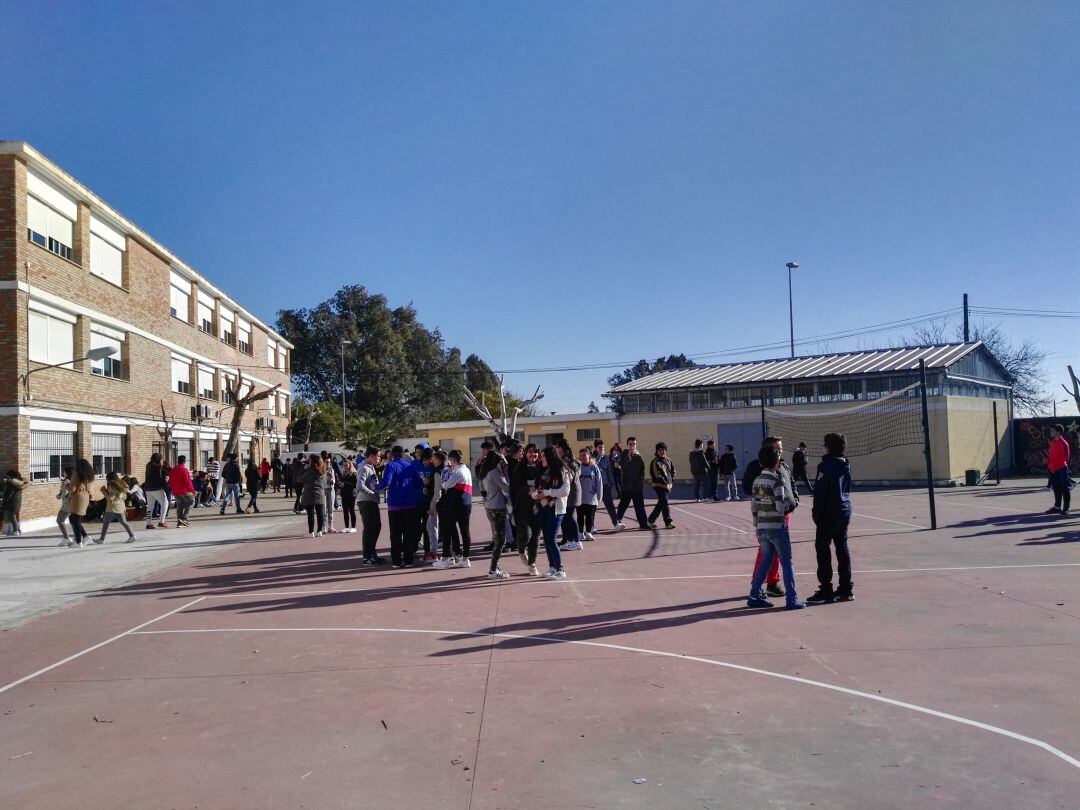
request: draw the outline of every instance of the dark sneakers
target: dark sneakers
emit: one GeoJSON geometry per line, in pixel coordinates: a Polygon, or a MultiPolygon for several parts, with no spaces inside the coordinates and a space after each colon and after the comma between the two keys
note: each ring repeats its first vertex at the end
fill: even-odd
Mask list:
{"type": "Polygon", "coordinates": [[[815,593],[806,600],[807,604],[812,605],[820,605],[833,603],[836,599],[834,593],[830,590],[819,588],[815,593]]]}
{"type": "Polygon", "coordinates": [[[854,597],[852,592],[837,592],[834,598],[834,602],[847,602],[854,601],[854,597]]]}
{"type": "Polygon", "coordinates": [[[786,593],[784,589],[777,583],[767,584],[765,591],[765,595],[772,597],[783,597],[786,593]]]}
{"type": "Polygon", "coordinates": [[[1057,506],[1053,506],[1044,512],[1044,514],[1061,514],[1061,509],[1057,506]]]}

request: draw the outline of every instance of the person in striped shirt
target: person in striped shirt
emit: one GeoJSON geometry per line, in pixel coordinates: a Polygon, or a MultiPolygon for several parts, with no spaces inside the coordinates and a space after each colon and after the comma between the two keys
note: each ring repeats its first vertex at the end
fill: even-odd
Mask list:
{"type": "Polygon", "coordinates": [[[797,502],[786,477],[779,473],[780,454],[774,445],[764,445],[757,456],[762,469],[753,483],[751,495],[751,510],[762,556],[755,570],[747,603],[748,607],[771,608],[774,604],[767,600],[762,587],[774,557],[779,557],[786,594],[786,608],[790,610],[805,608],[805,603],[798,600],[795,585],[795,574],[792,559],[790,534],[785,519],[786,515],[796,508],[797,502]]]}

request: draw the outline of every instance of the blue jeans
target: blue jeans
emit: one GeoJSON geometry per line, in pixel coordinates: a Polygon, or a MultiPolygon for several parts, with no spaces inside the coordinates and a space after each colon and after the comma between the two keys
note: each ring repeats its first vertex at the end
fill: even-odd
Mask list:
{"type": "Polygon", "coordinates": [[[555,506],[542,506],[539,511],[538,516],[545,543],[545,548],[550,568],[557,570],[562,570],[561,554],[557,544],[556,539],[563,516],[555,514],[555,506]]]}
{"type": "Polygon", "coordinates": [[[786,525],[773,529],[757,529],[757,535],[762,554],[760,562],[753,575],[750,593],[751,598],[765,598],[762,587],[769,569],[775,556],[779,555],[783,581],[786,592],[787,605],[794,605],[798,600],[795,585],[795,575],[792,558],[790,534],[786,525]]]}
{"type": "Polygon", "coordinates": [[[239,514],[243,512],[240,501],[242,497],[242,487],[238,484],[231,484],[225,483],[223,490],[222,498],[220,502],[220,510],[223,514],[231,499],[235,505],[236,510],[239,514]]]}

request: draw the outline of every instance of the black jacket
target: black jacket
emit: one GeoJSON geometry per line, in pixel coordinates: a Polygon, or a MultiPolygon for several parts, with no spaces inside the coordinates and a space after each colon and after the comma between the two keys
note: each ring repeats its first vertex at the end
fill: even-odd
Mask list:
{"type": "Polygon", "coordinates": [[[715,448],[706,448],[704,452],[706,462],[708,466],[708,471],[711,472],[717,470],[718,458],[717,452],[715,448]]]}
{"type": "Polygon", "coordinates": [[[145,470],[145,475],[142,487],[144,491],[149,491],[164,490],[166,482],[166,475],[161,464],[147,463],[145,470]]]}
{"type": "Polygon", "coordinates": [[[793,469],[796,474],[801,474],[805,475],[807,468],[806,452],[801,450],[796,450],[793,456],[793,469]]]}
{"type": "Polygon", "coordinates": [[[624,494],[628,493],[643,492],[646,467],[643,457],[639,454],[631,455],[629,451],[624,451],[621,456],[620,464],[621,474],[620,491],[624,494]]]}
{"type": "Polygon", "coordinates": [[[225,483],[230,485],[241,484],[242,480],[241,470],[237,462],[233,460],[229,460],[223,466],[221,472],[221,476],[225,483]]]}
{"type": "Polygon", "coordinates": [[[249,464],[245,471],[246,482],[249,493],[257,493],[261,487],[262,481],[261,474],[259,468],[253,464],[249,464]]]}
{"type": "Polygon", "coordinates": [[[692,475],[707,473],[709,469],[709,463],[706,457],[706,452],[700,449],[696,449],[689,452],[690,470],[692,475]]]}
{"type": "Polygon", "coordinates": [[[531,483],[537,479],[542,471],[541,467],[537,464],[531,465],[522,460],[512,469],[510,477],[510,486],[513,509],[516,513],[532,513],[535,502],[531,497],[529,492],[531,483]]]}
{"type": "Polygon", "coordinates": [[[719,473],[722,475],[733,475],[738,466],[737,458],[734,453],[725,452],[721,455],[718,463],[719,473]]]}
{"type": "Polygon", "coordinates": [[[829,525],[844,521],[850,520],[852,509],[850,498],[851,477],[849,465],[845,457],[834,457],[826,455],[818,465],[813,497],[812,516],[817,525],[829,525]]]}

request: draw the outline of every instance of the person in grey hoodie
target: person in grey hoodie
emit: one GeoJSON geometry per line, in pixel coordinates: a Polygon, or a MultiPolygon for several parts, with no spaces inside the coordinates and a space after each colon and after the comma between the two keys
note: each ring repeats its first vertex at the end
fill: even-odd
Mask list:
{"type": "Polygon", "coordinates": [[[376,488],[379,479],[377,468],[381,451],[376,447],[368,447],[365,452],[365,457],[357,472],[356,501],[363,528],[362,539],[362,566],[372,566],[382,564],[376,553],[377,542],[382,526],[379,504],[380,496],[376,488]]]}
{"type": "Polygon", "coordinates": [[[616,514],[615,499],[619,494],[615,484],[611,457],[605,452],[604,443],[600,440],[595,441],[593,454],[595,462],[600,470],[603,488],[602,495],[602,500],[613,526],[618,522],[616,514]]]}
{"type": "Polygon", "coordinates": [[[563,542],[560,550],[582,550],[580,528],[577,522],[577,508],[580,502],[580,487],[578,476],[580,469],[580,464],[566,439],[559,439],[555,444],[556,451],[564,463],[564,475],[570,481],[570,491],[567,497],[566,512],[561,525],[563,542]]]}
{"type": "Polygon", "coordinates": [[[506,465],[501,454],[493,451],[486,455],[479,468],[480,478],[484,492],[484,507],[492,529],[493,546],[490,566],[488,579],[499,579],[508,578],[508,574],[500,569],[498,564],[506,538],[506,519],[511,500],[506,465]]]}
{"type": "Polygon", "coordinates": [[[595,514],[598,506],[604,497],[604,483],[600,468],[591,455],[589,448],[582,448],[579,452],[579,458],[581,465],[578,476],[580,490],[578,512],[578,521],[582,534],[582,538],[587,541],[595,540],[594,528],[595,514]]]}

